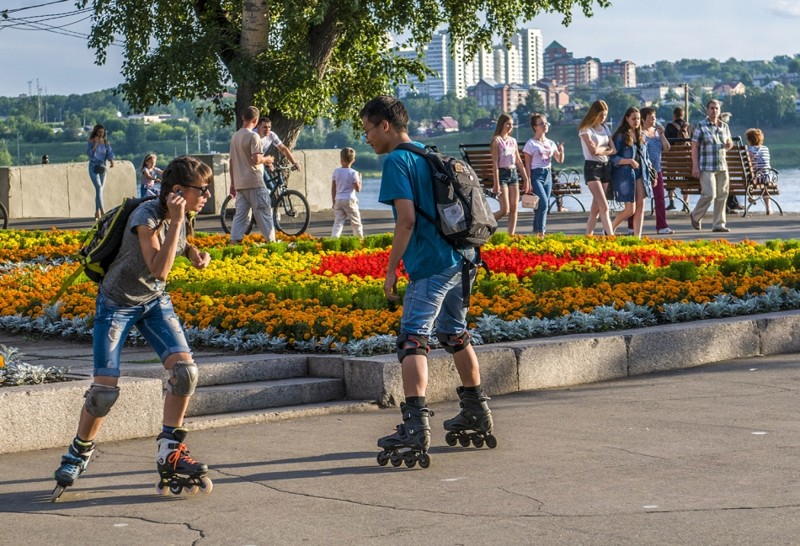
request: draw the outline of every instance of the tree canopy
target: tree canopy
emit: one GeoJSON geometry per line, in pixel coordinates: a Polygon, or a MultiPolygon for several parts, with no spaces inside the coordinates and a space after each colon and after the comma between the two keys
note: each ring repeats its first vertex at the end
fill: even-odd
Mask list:
{"type": "Polygon", "coordinates": [[[217,111],[228,119],[252,103],[271,115],[274,127],[291,146],[303,124],[322,116],[338,124],[355,120],[360,107],[375,95],[389,92],[395,84],[405,82],[409,73],[422,78],[430,72],[421,61],[398,56],[391,44],[391,35],[402,37],[397,45],[422,50],[439,26],[446,23],[454,40],[464,44],[469,54],[490,43],[496,34],[507,41],[521,23],[547,12],[562,13],[564,25],[569,24],[573,8],[580,8],[586,16],[592,16],[594,7],[607,8],[610,0],[282,0],[151,0],[78,0],[79,7],[91,6],[95,14],[88,44],[96,51],[96,61],[102,65],[106,57],[106,49],[122,37],[124,52],[122,93],[133,109],[143,112],[154,105],[170,103],[174,99],[212,98],[217,111]],[[236,87],[235,110],[221,101],[227,89],[236,87]]]}

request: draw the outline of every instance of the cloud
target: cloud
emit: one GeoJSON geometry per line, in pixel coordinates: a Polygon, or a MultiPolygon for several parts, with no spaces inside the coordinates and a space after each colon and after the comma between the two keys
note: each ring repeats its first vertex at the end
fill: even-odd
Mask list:
{"type": "Polygon", "coordinates": [[[781,16],[787,16],[800,18],[800,1],[796,0],[778,0],[772,4],[770,10],[775,14],[781,16]]]}

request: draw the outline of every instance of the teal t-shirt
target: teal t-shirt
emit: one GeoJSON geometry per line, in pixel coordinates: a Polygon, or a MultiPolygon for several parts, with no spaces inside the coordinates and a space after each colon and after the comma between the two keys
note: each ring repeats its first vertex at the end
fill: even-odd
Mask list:
{"type": "MultiPolygon", "coordinates": [[[[381,203],[391,206],[395,221],[397,216],[394,200],[399,199],[411,200],[432,217],[436,217],[436,209],[434,200],[430,168],[425,158],[403,150],[394,150],[386,158],[383,164],[379,199],[381,203]]],[[[434,224],[417,213],[416,223],[408,246],[403,256],[404,266],[411,280],[423,279],[439,273],[457,263],[462,258],[438,232],[434,224]]],[[[415,146],[424,147],[420,142],[413,142],[415,146]]]]}

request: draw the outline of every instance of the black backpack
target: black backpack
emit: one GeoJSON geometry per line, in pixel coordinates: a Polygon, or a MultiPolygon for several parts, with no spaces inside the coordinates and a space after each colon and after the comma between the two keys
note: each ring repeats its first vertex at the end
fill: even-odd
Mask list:
{"type": "Polygon", "coordinates": [[[98,283],[102,281],[110,266],[118,255],[129,217],[138,206],[147,201],[157,198],[157,196],[152,195],[141,198],[128,197],[123,200],[122,204],[112,209],[99,218],[84,239],[83,245],[74,257],[76,261],[80,264],[76,271],[65,280],[52,303],[56,302],[81,273],[85,273],[88,278],[98,283]]]}
{"type": "Polygon", "coordinates": [[[464,307],[468,307],[470,294],[469,285],[470,270],[481,266],[489,273],[488,267],[480,257],[480,247],[487,242],[497,229],[497,223],[484,193],[483,188],[477,175],[470,165],[464,161],[438,152],[428,147],[424,149],[409,143],[402,143],[396,148],[423,156],[427,161],[431,169],[436,215],[432,217],[415,203],[415,209],[417,213],[435,226],[442,237],[452,245],[463,257],[462,280],[462,296],[464,307]],[[461,250],[475,247],[477,251],[476,262],[466,258],[461,250]]]}
{"type": "Polygon", "coordinates": [[[483,191],[479,178],[470,165],[464,161],[432,150],[428,148],[423,149],[410,143],[402,143],[397,148],[425,157],[432,171],[433,193],[436,206],[436,216],[432,217],[414,203],[419,214],[435,225],[440,234],[456,249],[478,248],[487,242],[497,229],[497,223],[483,191]]]}
{"type": "Polygon", "coordinates": [[[691,138],[691,127],[689,123],[682,120],[684,124],[680,124],[674,121],[668,123],[675,128],[676,134],[675,139],[683,139],[687,140],[691,138]]]}

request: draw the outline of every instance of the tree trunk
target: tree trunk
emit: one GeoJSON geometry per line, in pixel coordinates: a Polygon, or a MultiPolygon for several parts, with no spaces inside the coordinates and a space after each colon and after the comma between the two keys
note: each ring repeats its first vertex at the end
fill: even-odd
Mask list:
{"type": "MultiPolygon", "coordinates": [[[[267,50],[269,30],[269,0],[243,0],[242,29],[240,40],[242,58],[238,62],[247,62],[247,59],[255,59],[267,50]]],[[[242,123],[241,116],[244,109],[253,104],[253,96],[258,82],[241,74],[232,74],[237,85],[236,106],[236,125],[238,129],[242,123]]]]}

